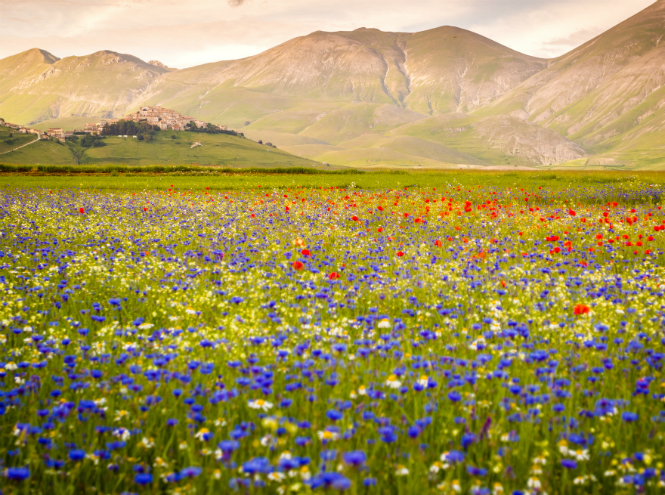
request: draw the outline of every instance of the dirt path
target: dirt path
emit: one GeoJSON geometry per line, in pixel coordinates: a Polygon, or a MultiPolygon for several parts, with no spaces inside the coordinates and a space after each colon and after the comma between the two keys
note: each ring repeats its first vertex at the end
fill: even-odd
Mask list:
{"type": "Polygon", "coordinates": [[[4,152],[0,153],[0,155],[6,154],[12,152],[29,145],[34,143],[40,140],[40,139],[38,136],[37,139],[31,142],[29,142],[25,144],[11,150],[4,152]]]}

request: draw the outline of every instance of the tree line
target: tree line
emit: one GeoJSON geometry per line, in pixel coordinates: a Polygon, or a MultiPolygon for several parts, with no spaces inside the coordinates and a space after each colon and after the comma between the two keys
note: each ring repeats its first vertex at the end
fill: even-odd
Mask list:
{"type": "Polygon", "coordinates": [[[106,123],[101,132],[102,136],[135,135],[141,140],[151,141],[154,133],[160,130],[160,127],[156,125],[152,125],[146,122],[137,122],[129,120],[120,120],[116,123],[110,124],[106,123]]]}

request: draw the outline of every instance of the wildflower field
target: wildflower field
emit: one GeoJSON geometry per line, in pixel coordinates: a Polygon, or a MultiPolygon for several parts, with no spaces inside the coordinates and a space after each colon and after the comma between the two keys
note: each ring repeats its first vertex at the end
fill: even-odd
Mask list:
{"type": "Polygon", "coordinates": [[[359,187],[344,176],[305,187],[297,179],[252,178],[251,184],[225,189],[223,183],[122,190],[22,186],[20,178],[0,190],[0,489],[5,494],[52,493],[183,493],[520,494],[661,493],[665,488],[665,213],[662,209],[663,185],[644,181],[540,185],[487,179],[464,184],[449,175],[430,184],[419,178],[415,188],[397,174],[389,187],[359,187]]]}

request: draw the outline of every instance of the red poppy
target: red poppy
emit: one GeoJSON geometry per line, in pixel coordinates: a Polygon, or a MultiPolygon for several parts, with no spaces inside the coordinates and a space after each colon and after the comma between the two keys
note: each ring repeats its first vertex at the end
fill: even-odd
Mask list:
{"type": "Polygon", "coordinates": [[[576,315],[580,315],[589,313],[590,309],[589,307],[583,304],[579,304],[574,307],[574,314],[576,315]]]}
{"type": "Polygon", "coordinates": [[[352,218],[353,221],[358,221],[359,219],[358,217],[354,215],[352,218]]]}
{"type": "Polygon", "coordinates": [[[79,212],[82,214],[86,213],[85,212],[85,209],[83,208],[79,208],[79,212]]]}
{"type": "Polygon", "coordinates": [[[335,280],[340,278],[340,274],[337,272],[331,272],[328,277],[331,280],[335,280]]]}
{"type": "Polygon", "coordinates": [[[311,254],[309,250],[307,249],[303,249],[301,252],[302,255],[305,256],[309,256],[311,254]]]}
{"type": "Polygon", "coordinates": [[[302,262],[298,261],[295,261],[292,265],[292,267],[296,270],[301,270],[303,267],[304,266],[302,262]]]}
{"type": "Polygon", "coordinates": [[[404,256],[404,252],[400,251],[399,251],[395,254],[399,257],[400,257],[404,256]]]}
{"type": "Polygon", "coordinates": [[[435,246],[440,247],[442,246],[442,242],[439,240],[437,240],[434,242],[435,246]]]}

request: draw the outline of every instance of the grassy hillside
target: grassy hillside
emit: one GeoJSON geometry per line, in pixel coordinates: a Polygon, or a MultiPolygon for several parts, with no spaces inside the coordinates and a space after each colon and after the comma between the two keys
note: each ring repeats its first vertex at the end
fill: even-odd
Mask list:
{"type": "Polygon", "coordinates": [[[14,151],[0,155],[0,163],[28,165],[36,164],[47,165],[72,165],[76,163],[73,155],[70,149],[66,146],[55,142],[41,140],[35,143],[14,151]]]}
{"type": "MultiPolygon", "coordinates": [[[[8,127],[0,126],[0,156],[5,153],[13,149],[31,142],[35,140],[37,136],[30,134],[21,134],[8,127]]],[[[2,160],[0,157],[0,163],[2,160]]]]}
{"type": "Polygon", "coordinates": [[[325,168],[321,164],[308,159],[295,156],[281,150],[260,145],[248,139],[222,134],[206,134],[183,132],[162,131],[156,133],[153,142],[140,141],[134,138],[104,137],[105,147],[83,148],[71,142],[65,145],[49,141],[42,141],[16,151],[0,155],[0,163],[21,164],[76,164],[75,153],[78,153],[80,164],[125,164],[129,165],[182,164],[218,165],[228,167],[252,167],[265,168],[288,167],[308,167],[325,168]],[[190,147],[196,141],[201,142],[203,146],[190,147]]]}

